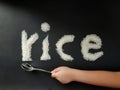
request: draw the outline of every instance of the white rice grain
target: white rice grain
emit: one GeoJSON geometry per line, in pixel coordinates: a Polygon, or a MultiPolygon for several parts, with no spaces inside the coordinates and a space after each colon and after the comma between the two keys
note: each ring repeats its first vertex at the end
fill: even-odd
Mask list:
{"type": "Polygon", "coordinates": [[[52,59],[51,58],[48,52],[49,52],[49,47],[48,36],[43,40],[42,47],[43,52],[41,57],[40,60],[44,60],[44,61],[48,60],[52,59]]]}
{"type": "Polygon", "coordinates": [[[31,55],[32,45],[33,44],[34,44],[39,37],[37,33],[36,33],[32,35],[31,35],[29,39],[27,39],[28,37],[27,32],[26,34],[25,30],[22,31],[21,39],[22,41],[21,42],[22,46],[21,44],[22,50],[22,61],[32,61],[31,55]]]}
{"type": "Polygon", "coordinates": [[[50,25],[46,22],[45,22],[41,24],[41,30],[44,32],[46,32],[50,30],[50,25]]]}
{"type": "Polygon", "coordinates": [[[75,41],[74,40],[75,35],[74,37],[74,35],[65,35],[60,39],[59,40],[56,44],[56,48],[57,46],[56,50],[59,55],[60,55],[61,59],[65,60],[66,61],[72,61],[74,58],[70,55],[66,54],[63,52],[63,48],[62,48],[64,44],[71,42],[75,41]]]}
{"type": "Polygon", "coordinates": [[[100,37],[95,34],[92,34],[88,35],[82,40],[81,45],[81,51],[83,55],[83,57],[84,59],[90,61],[94,61],[99,58],[103,55],[103,51],[101,51],[94,53],[90,53],[89,50],[92,49],[100,49],[102,45],[102,41],[101,41],[100,37]],[[94,42],[95,43],[90,43],[90,41],[94,42]]]}

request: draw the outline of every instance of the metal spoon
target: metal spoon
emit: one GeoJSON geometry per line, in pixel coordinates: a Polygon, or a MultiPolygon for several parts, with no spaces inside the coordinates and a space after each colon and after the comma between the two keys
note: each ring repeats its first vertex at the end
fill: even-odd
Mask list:
{"type": "Polygon", "coordinates": [[[52,73],[51,72],[43,69],[36,68],[31,65],[27,63],[22,63],[21,66],[21,68],[27,71],[31,71],[35,70],[44,72],[48,73],[52,73]]]}

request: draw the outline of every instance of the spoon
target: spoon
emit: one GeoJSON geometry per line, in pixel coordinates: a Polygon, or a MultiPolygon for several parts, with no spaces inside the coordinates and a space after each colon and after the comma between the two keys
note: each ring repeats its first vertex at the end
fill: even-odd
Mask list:
{"type": "Polygon", "coordinates": [[[48,73],[52,73],[51,72],[43,69],[36,68],[31,65],[27,63],[22,63],[21,66],[21,68],[27,71],[34,71],[32,70],[40,71],[48,73]]]}

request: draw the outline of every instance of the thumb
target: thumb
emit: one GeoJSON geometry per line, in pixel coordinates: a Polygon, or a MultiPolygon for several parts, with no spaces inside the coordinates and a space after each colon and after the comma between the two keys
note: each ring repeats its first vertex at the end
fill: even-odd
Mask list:
{"type": "Polygon", "coordinates": [[[51,77],[56,78],[56,73],[52,73],[51,76],[51,77]]]}

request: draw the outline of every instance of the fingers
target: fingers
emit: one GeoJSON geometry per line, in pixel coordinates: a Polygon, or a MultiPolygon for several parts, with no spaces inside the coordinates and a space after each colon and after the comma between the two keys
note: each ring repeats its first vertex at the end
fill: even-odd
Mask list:
{"type": "Polygon", "coordinates": [[[60,74],[59,71],[55,71],[55,72],[51,74],[51,77],[55,78],[57,80],[62,83],[60,76],[61,77],[59,74],[60,74]]]}
{"type": "Polygon", "coordinates": [[[60,69],[59,67],[51,71],[51,73],[55,73],[61,70],[60,69]]]}
{"type": "Polygon", "coordinates": [[[56,78],[57,77],[57,73],[61,70],[60,69],[59,67],[51,71],[51,77],[56,78]]]}
{"type": "Polygon", "coordinates": [[[63,66],[56,68],[55,69],[51,71],[51,75],[53,78],[57,78],[59,75],[60,74],[65,72],[68,68],[69,67],[63,66]]]}
{"type": "Polygon", "coordinates": [[[55,75],[57,74],[53,73],[52,72],[51,77],[55,78],[57,76],[55,75]]]}
{"type": "Polygon", "coordinates": [[[70,71],[69,67],[63,66],[61,67],[59,67],[51,71],[51,77],[55,78],[55,79],[64,84],[71,82],[70,81],[69,77],[67,76],[71,75],[69,73],[69,69],[70,71]]]}
{"type": "Polygon", "coordinates": [[[57,73],[59,71],[64,70],[69,67],[63,66],[56,68],[50,72],[53,73],[57,73]]]}

